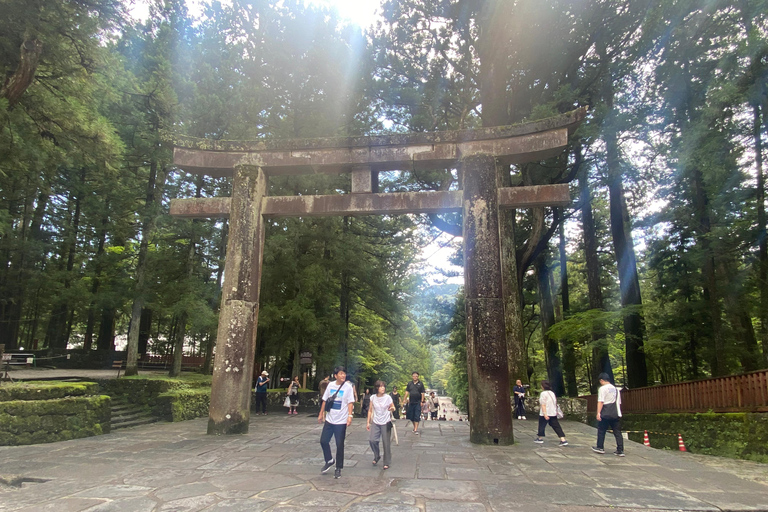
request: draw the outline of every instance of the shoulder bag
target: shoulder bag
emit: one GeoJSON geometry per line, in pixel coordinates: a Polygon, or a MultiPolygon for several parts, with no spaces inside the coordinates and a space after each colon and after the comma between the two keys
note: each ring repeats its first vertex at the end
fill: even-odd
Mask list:
{"type": "Polygon", "coordinates": [[[326,409],[324,410],[328,411],[332,408],[335,402],[335,400],[339,392],[343,386],[343,383],[332,396],[331,395],[327,401],[326,399],[326,409]]]}

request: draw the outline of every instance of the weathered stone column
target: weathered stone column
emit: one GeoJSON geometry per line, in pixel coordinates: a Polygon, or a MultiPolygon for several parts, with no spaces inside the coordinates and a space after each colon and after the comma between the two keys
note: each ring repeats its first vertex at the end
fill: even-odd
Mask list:
{"type": "Polygon", "coordinates": [[[463,229],[468,371],[469,385],[470,439],[472,443],[509,445],[513,443],[512,418],[502,289],[501,248],[497,191],[498,187],[495,158],[487,155],[477,155],[464,158],[461,162],[463,173],[463,229]]]}
{"type": "Polygon", "coordinates": [[[250,397],[255,349],[259,294],[264,238],[264,226],[261,213],[266,193],[266,176],[260,167],[249,165],[239,165],[234,170],[227,251],[214,365],[208,428],[208,434],[235,434],[248,432],[250,411],[250,397]]]}

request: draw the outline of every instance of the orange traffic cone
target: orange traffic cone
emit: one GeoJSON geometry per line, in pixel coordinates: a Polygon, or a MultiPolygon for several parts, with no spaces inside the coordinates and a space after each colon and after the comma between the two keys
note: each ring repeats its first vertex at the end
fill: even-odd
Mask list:
{"type": "Polygon", "coordinates": [[[644,432],[644,438],[643,442],[644,446],[650,447],[650,443],[649,439],[648,432],[646,429],[644,432]]]}
{"type": "Polygon", "coordinates": [[[678,435],[679,451],[683,452],[687,452],[687,450],[684,444],[681,434],[679,433],[678,435]]]}

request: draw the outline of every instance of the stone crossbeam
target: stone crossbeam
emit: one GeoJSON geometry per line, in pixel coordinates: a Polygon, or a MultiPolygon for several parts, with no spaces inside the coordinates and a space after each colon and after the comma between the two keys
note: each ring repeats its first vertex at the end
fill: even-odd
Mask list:
{"type": "Polygon", "coordinates": [[[174,139],[174,163],[187,172],[215,176],[231,176],[234,168],[241,164],[258,166],[268,175],[292,175],[322,173],[334,174],[349,172],[362,166],[374,171],[401,170],[417,170],[452,167],[460,159],[476,155],[491,155],[501,164],[513,164],[541,160],[559,154],[567,143],[569,134],[585,117],[586,109],[578,110],[549,119],[519,125],[472,130],[401,134],[381,136],[255,141],[218,141],[180,137],[174,139]]]}
{"type": "MultiPolygon", "coordinates": [[[[462,191],[427,191],[421,192],[354,194],[310,196],[281,196],[265,198],[263,213],[265,217],[335,216],[344,215],[393,215],[411,213],[430,213],[457,212],[462,210],[462,191]]],[[[549,206],[567,206],[570,202],[568,184],[502,188],[498,190],[498,205],[503,209],[549,206]]],[[[170,212],[172,216],[186,218],[229,218],[230,197],[212,198],[175,199],[171,201],[170,212]]]]}

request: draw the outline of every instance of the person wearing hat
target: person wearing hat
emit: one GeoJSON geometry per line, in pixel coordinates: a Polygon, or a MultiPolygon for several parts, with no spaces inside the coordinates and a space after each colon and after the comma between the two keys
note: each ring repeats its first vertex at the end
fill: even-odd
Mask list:
{"type": "Polygon", "coordinates": [[[598,454],[605,454],[604,443],[607,430],[612,429],[616,442],[617,449],[614,453],[616,456],[625,457],[624,450],[622,433],[620,427],[620,419],[622,415],[620,407],[621,403],[620,393],[610,381],[610,376],[606,373],[601,373],[598,378],[601,386],[598,390],[598,397],[596,418],[598,422],[597,445],[591,449],[598,454]]]}
{"type": "Polygon", "coordinates": [[[257,379],[255,390],[256,405],[255,412],[258,413],[259,409],[259,404],[261,404],[262,410],[262,415],[267,415],[267,385],[270,381],[267,371],[262,371],[261,375],[257,379]]]}

